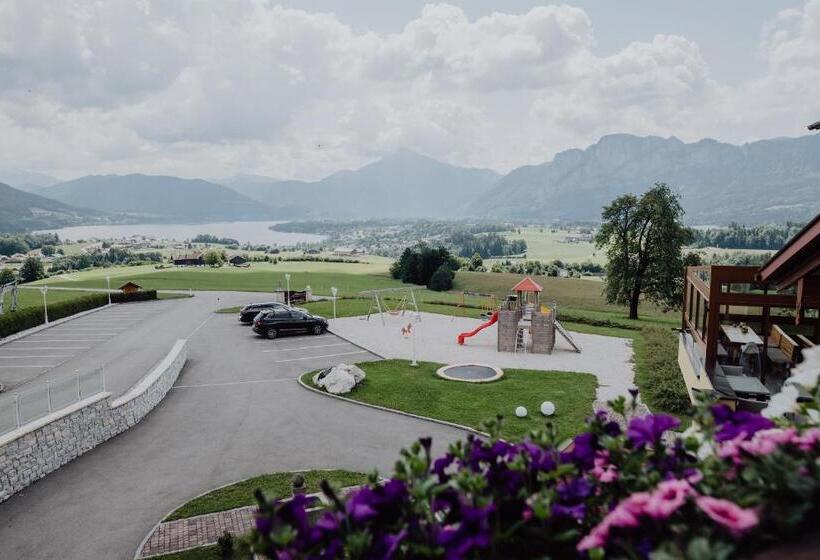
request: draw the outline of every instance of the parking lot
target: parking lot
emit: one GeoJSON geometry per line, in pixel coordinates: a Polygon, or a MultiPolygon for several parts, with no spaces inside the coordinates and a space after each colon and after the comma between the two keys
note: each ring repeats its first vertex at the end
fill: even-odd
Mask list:
{"type": "Polygon", "coordinates": [[[93,349],[127,330],[132,329],[147,317],[156,313],[165,307],[161,301],[159,305],[141,304],[112,306],[0,346],[0,381],[5,387],[7,391],[14,390],[26,383],[44,377],[44,375],[81,354],[93,351],[93,349]]]}

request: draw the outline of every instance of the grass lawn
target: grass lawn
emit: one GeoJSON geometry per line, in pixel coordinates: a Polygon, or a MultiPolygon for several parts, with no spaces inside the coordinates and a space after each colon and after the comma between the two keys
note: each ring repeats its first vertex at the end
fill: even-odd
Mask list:
{"type": "MultiPolygon", "coordinates": [[[[43,307],[43,294],[37,289],[24,289],[22,288],[18,290],[18,308],[39,307],[43,307]]],[[[82,297],[89,295],[89,292],[80,292],[56,290],[50,290],[47,294],[47,302],[50,304],[82,297]]],[[[5,302],[4,311],[7,311],[11,301],[11,297],[9,293],[5,297],[5,302]]]]}
{"type": "MultiPolygon", "coordinates": [[[[193,499],[180,507],[166,517],[163,521],[168,521],[232,509],[257,503],[252,493],[257,489],[261,489],[270,498],[283,498],[291,495],[291,484],[295,473],[286,472],[263,475],[235,483],[225,487],[214,490],[202,496],[193,499]]],[[[320,482],[325,479],[341,487],[353,486],[364,483],[367,478],[364,474],[341,470],[314,470],[301,473],[305,478],[309,492],[318,492],[320,482]]]]}
{"type": "MultiPolygon", "coordinates": [[[[364,383],[345,396],[355,400],[482,429],[482,423],[499,415],[504,416],[501,435],[506,438],[520,441],[530,430],[543,427],[546,419],[539,412],[540,403],[548,399],[556,404],[557,412],[551,419],[563,439],[583,431],[585,418],[591,414],[597,381],[593,375],[584,373],[506,369],[504,377],[495,382],[478,384],[444,380],[434,373],[442,364],[421,361],[419,368],[411,368],[407,360],[384,360],[358,364],[368,374],[364,383]],[[520,405],[525,406],[531,414],[526,418],[516,418],[513,410],[520,405]]],[[[302,381],[312,386],[312,372],[302,375],[302,381]]]]}

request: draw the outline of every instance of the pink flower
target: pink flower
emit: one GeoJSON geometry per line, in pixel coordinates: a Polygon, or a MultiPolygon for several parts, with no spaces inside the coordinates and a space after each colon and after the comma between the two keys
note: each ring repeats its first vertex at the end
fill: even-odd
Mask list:
{"type": "Polygon", "coordinates": [[[594,527],[591,532],[580,540],[576,547],[579,552],[581,552],[596,548],[604,547],[606,544],[608,536],[608,528],[605,530],[601,530],[601,525],[594,527]]]}
{"type": "Polygon", "coordinates": [[[688,497],[695,494],[688,481],[682,480],[669,480],[660,483],[652,494],[650,500],[645,509],[647,514],[654,519],[666,519],[683,505],[688,497]]]}
{"type": "Polygon", "coordinates": [[[733,536],[737,537],[746,531],[754,527],[760,522],[757,513],[751,509],[745,509],[730,501],[715,498],[708,496],[700,496],[695,499],[698,507],[715,522],[727,528],[733,536]]]}
{"type": "Polygon", "coordinates": [[[802,451],[807,452],[811,450],[820,443],[820,428],[811,428],[804,431],[802,435],[795,437],[793,441],[802,451]]]}
{"type": "Polygon", "coordinates": [[[609,463],[608,454],[605,452],[594,459],[594,466],[591,472],[597,479],[599,481],[603,483],[609,483],[617,480],[618,476],[617,467],[609,463]]]}

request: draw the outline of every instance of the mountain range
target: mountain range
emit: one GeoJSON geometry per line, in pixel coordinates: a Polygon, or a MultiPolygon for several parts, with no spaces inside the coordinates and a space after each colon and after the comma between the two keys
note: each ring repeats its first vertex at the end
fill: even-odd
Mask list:
{"type": "Polygon", "coordinates": [[[468,214],[490,216],[503,219],[554,220],[594,220],[600,216],[601,207],[621,194],[642,192],[656,182],[666,182],[680,194],[687,221],[694,224],[761,223],[808,220],[820,211],[820,135],[764,140],[738,146],[707,139],[687,144],[676,138],[642,137],[624,134],[604,136],[586,150],[573,149],[558,153],[552,161],[540,165],[526,166],[513,170],[467,210],[468,214]]]}
{"type": "MultiPolygon", "coordinates": [[[[340,171],[318,181],[281,180],[257,175],[240,175],[215,181],[151,175],[93,175],[63,182],[44,175],[15,171],[20,187],[64,204],[61,208],[75,219],[105,215],[114,220],[169,222],[375,218],[466,218],[473,217],[540,222],[599,220],[602,206],[623,193],[641,193],[656,182],[667,182],[680,194],[688,224],[765,223],[808,220],[820,210],[820,135],[764,140],[737,146],[708,139],[688,144],[678,139],[616,134],[605,136],[586,149],[571,149],[558,153],[550,162],[520,167],[503,176],[491,170],[454,166],[405,149],[355,170],[340,171]]],[[[43,207],[42,199],[18,199],[30,201],[29,210],[43,207]]],[[[33,213],[39,222],[47,221],[44,215],[33,213]]],[[[0,222],[0,229],[8,229],[7,224],[0,222]]]]}
{"type": "Polygon", "coordinates": [[[34,190],[36,194],[79,207],[92,209],[111,214],[126,214],[130,220],[138,219],[148,222],[167,222],[171,221],[198,222],[227,220],[238,221],[271,218],[271,210],[229,188],[200,179],[186,179],[175,177],[132,174],[128,175],[92,175],[34,190]]]}
{"type": "Polygon", "coordinates": [[[100,213],[90,210],[80,210],[54,200],[16,189],[4,183],[0,183],[0,232],[4,233],[31,230],[55,228],[99,221],[101,217],[100,213]]]}

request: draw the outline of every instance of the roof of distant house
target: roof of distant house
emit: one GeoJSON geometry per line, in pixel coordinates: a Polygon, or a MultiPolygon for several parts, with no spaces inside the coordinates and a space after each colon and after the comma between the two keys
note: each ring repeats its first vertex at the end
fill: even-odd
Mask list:
{"type": "Polygon", "coordinates": [[[820,130],[820,121],[818,121],[814,123],[809,125],[808,128],[810,130],[820,130]]]}
{"type": "Polygon", "coordinates": [[[143,288],[139,285],[133,282],[129,281],[124,284],[117,289],[122,290],[123,290],[127,288],[132,288],[141,289],[143,288]]]}

